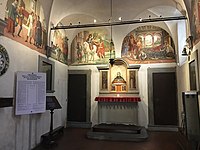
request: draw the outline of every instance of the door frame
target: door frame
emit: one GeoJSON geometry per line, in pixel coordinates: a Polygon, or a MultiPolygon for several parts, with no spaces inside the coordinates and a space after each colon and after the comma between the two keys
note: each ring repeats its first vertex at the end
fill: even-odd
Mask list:
{"type": "MultiPolygon", "coordinates": [[[[68,75],[73,74],[82,74],[86,75],[86,78],[87,82],[86,80],[87,85],[86,90],[86,122],[76,122],[68,121],[67,119],[67,126],[72,127],[77,127],[90,128],[92,124],[91,123],[91,70],[68,70],[68,75]]],[[[69,86],[68,84],[68,86],[67,89],[69,86]]],[[[68,114],[68,111],[67,112],[68,114]]]]}
{"type": "MultiPolygon", "coordinates": [[[[175,73],[176,76],[176,69],[175,67],[171,67],[169,68],[148,68],[148,105],[149,125],[148,125],[150,129],[157,130],[153,127],[155,127],[159,130],[173,130],[177,131],[177,127],[174,128],[174,126],[156,125],[155,126],[154,117],[154,112],[153,95],[153,73],[164,73],[171,72],[175,73]]],[[[176,93],[177,107],[177,119],[178,119],[178,96],[176,93]]],[[[177,76],[175,81],[176,83],[176,87],[177,85],[177,76]]],[[[177,120],[177,124],[178,124],[178,120],[177,120]]],[[[177,88],[176,89],[177,91],[177,88]]]]}

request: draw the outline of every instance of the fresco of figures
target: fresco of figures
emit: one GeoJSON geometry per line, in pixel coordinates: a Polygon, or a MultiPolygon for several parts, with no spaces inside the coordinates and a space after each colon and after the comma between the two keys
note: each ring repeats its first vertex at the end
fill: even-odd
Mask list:
{"type": "Polygon", "coordinates": [[[31,48],[36,50],[42,53],[45,53],[44,49],[47,42],[47,38],[46,25],[43,10],[39,2],[40,1],[30,0],[8,0],[7,3],[5,13],[5,20],[7,24],[4,31],[4,35],[31,48]]]}
{"type": "Polygon", "coordinates": [[[51,57],[65,64],[68,64],[68,40],[67,36],[65,32],[65,30],[55,30],[51,32],[51,46],[50,57],[51,57]]]}
{"type": "Polygon", "coordinates": [[[197,44],[200,40],[200,0],[191,0],[191,8],[192,6],[191,13],[191,17],[192,19],[190,21],[191,31],[192,37],[193,35],[194,43],[197,44]]]}
{"type": "Polygon", "coordinates": [[[77,34],[76,36],[73,40],[71,46],[71,63],[76,65],[85,64],[104,64],[108,63],[109,59],[115,55],[114,44],[113,45],[110,39],[110,36],[107,30],[103,29],[99,29],[98,31],[97,29],[95,30],[84,31],[77,34]]]}
{"type": "Polygon", "coordinates": [[[174,43],[172,39],[168,33],[164,30],[158,27],[154,26],[142,26],[137,28],[132,31],[124,38],[122,46],[121,55],[125,60],[132,64],[139,63],[168,63],[175,62],[175,52],[174,43]]]}

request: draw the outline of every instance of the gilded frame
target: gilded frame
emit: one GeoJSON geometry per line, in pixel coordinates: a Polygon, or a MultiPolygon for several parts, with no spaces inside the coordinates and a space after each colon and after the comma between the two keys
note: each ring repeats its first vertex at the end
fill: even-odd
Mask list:
{"type": "Polygon", "coordinates": [[[128,81],[127,79],[128,83],[127,82],[128,85],[128,91],[131,92],[138,93],[139,92],[138,79],[138,69],[128,69],[128,76],[127,74],[128,78],[128,81]]]}

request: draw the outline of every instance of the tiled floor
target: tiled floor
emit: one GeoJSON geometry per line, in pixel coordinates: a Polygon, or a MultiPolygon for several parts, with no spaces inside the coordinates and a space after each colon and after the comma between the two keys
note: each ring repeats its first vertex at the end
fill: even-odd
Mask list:
{"type": "Polygon", "coordinates": [[[64,129],[64,135],[58,138],[56,142],[58,144],[48,147],[40,146],[34,149],[35,150],[47,150],[45,149],[52,150],[180,150],[180,148],[178,142],[178,136],[177,132],[147,132],[149,133],[149,137],[147,141],[141,142],[131,142],[113,141],[97,140],[89,139],[85,136],[89,130],[90,129],[71,128],[68,128],[64,129]]]}

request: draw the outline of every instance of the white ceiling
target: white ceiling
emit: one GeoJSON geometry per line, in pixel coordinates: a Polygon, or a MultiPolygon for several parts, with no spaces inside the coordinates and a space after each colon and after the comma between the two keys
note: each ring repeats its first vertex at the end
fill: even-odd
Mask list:
{"type": "Polygon", "coordinates": [[[152,18],[153,17],[159,17],[160,15],[164,17],[180,16],[182,15],[180,11],[184,8],[183,4],[182,0],[150,0],[152,1],[144,0],[111,0],[97,0],[54,0],[53,2],[51,14],[51,19],[53,24],[55,25],[59,22],[61,21],[63,25],[69,25],[70,23],[74,24],[78,24],[79,22],[82,24],[93,23],[93,20],[96,19],[98,23],[106,22],[110,19],[111,15],[111,6],[112,8],[112,20],[117,22],[119,17],[122,17],[123,20],[130,20],[139,19],[140,17],[144,18],[148,18],[150,14],[152,18]]]}

